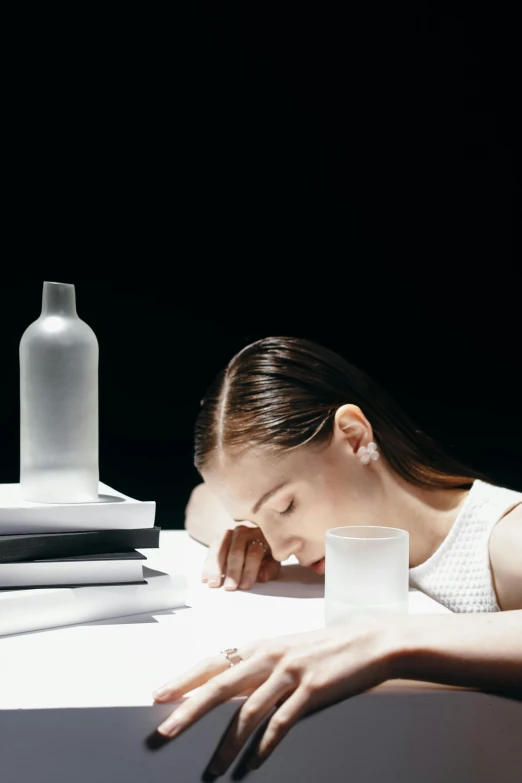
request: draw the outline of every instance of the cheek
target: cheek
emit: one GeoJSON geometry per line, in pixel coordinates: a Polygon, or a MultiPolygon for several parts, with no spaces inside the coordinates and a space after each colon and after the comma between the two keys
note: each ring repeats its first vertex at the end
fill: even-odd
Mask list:
{"type": "Polygon", "coordinates": [[[349,507],[345,494],[331,492],[321,497],[317,497],[307,510],[306,517],[303,521],[307,537],[323,541],[326,531],[331,528],[344,526],[349,524],[349,507]]]}

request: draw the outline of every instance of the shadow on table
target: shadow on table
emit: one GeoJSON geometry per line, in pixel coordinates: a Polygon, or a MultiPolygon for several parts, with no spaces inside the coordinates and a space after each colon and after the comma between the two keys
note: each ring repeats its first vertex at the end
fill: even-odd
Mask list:
{"type": "Polygon", "coordinates": [[[170,609],[138,614],[122,616],[100,620],[56,626],[11,634],[6,634],[0,638],[10,638],[18,636],[26,636],[32,634],[40,634],[44,632],[64,630],[72,628],[100,625],[116,625],[154,623],[158,622],[157,617],[163,615],[175,615],[190,608],[188,605],[174,609],[170,609]]]}
{"type": "Polygon", "coordinates": [[[277,597],[301,598],[303,599],[320,598],[324,598],[324,577],[316,574],[310,569],[297,564],[291,564],[282,566],[280,575],[277,579],[266,583],[256,583],[248,592],[256,594],[277,597]]]}
{"type": "Polygon", "coordinates": [[[156,617],[174,615],[178,614],[190,608],[188,605],[174,609],[168,609],[147,613],[123,616],[85,623],[81,624],[90,626],[97,625],[133,624],[152,623],[157,623],[156,617]]]}

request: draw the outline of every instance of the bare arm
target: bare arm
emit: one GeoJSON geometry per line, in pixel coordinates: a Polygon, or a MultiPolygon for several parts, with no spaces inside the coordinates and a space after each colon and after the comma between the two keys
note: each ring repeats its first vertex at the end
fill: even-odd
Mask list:
{"type": "Polygon", "coordinates": [[[477,688],[522,688],[522,609],[495,613],[408,616],[400,629],[392,669],[396,678],[429,681],[437,683],[477,688]]]}
{"type": "MultiPolygon", "coordinates": [[[[194,539],[205,545],[209,546],[223,537],[227,530],[234,529],[239,526],[226,511],[219,500],[209,489],[206,484],[202,483],[194,488],[189,499],[185,512],[185,529],[194,539]]],[[[247,527],[258,528],[254,523],[245,520],[240,523],[240,527],[247,527]]]]}
{"type": "Polygon", "coordinates": [[[183,701],[157,730],[166,736],[176,736],[220,703],[239,695],[251,694],[241,707],[221,742],[212,764],[213,775],[223,774],[255,730],[255,755],[249,759],[256,768],[270,755],[295,722],[305,714],[337,701],[357,695],[390,679],[403,678],[502,692],[518,698],[522,693],[522,610],[499,613],[472,614],[384,616],[372,618],[354,618],[354,622],[334,627],[316,629],[305,633],[259,640],[241,646],[239,652],[243,661],[241,666],[229,667],[220,654],[205,659],[161,688],[154,696],[155,701],[174,701],[199,686],[199,692],[183,701]],[[275,702],[277,706],[261,737],[259,726],[274,707],[275,702]]]}
{"type": "Polygon", "coordinates": [[[400,673],[399,677],[472,687],[502,687],[515,685],[522,689],[522,505],[518,505],[502,518],[495,527],[489,541],[489,550],[492,575],[499,605],[504,611],[496,613],[411,617],[404,627],[404,638],[399,639],[397,661],[400,673]]]}
{"type": "Polygon", "coordinates": [[[498,603],[503,610],[509,610],[522,609],[522,504],[519,504],[497,522],[490,537],[489,544],[489,551],[492,575],[498,603]]]}
{"type": "Polygon", "coordinates": [[[236,524],[223,507],[216,496],[212,494],[205,484],[201,483],[195,487],[190,496],[185,512],[185,528],[190,535],[199,542],[209,546],[216,540],[222,537],[227,529],[233,528],[236,524]]]}

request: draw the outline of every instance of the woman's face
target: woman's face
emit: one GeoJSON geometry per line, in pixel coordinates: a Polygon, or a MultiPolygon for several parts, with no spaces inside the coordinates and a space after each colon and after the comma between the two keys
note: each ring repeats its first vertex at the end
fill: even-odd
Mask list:
{"type": "Polygon", "coordinates": [[[307,445],[276,457],[268,454],[250,452],[239,455],[224,455],[202,474],[208,486],[220,499],[229,514],[237,521],[251,521],[259,526],[270,546],[274,557],[281,562],[293,554],[303,566],[313,566],[316,573],[324,573],[325,534],[328,529],[339,526],[375,524],[378,517],[378,463],[363,465],[355,453],[354,445],[338,430],[328,446],[312,447],[307,445]]]}

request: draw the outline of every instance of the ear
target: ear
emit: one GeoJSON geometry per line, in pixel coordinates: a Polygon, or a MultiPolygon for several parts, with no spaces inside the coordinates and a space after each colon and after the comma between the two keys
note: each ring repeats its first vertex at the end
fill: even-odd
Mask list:
{"type": "Polygon", "coordinates": [[[359,448],[373,440],[373,434],[371,426],[359,407],[353,404],[345,404],[338,408],[335,415],[333,431],[334,439],[339,441],[343,440],[349,443],[354,453],[357,453],[359,448]]]}

